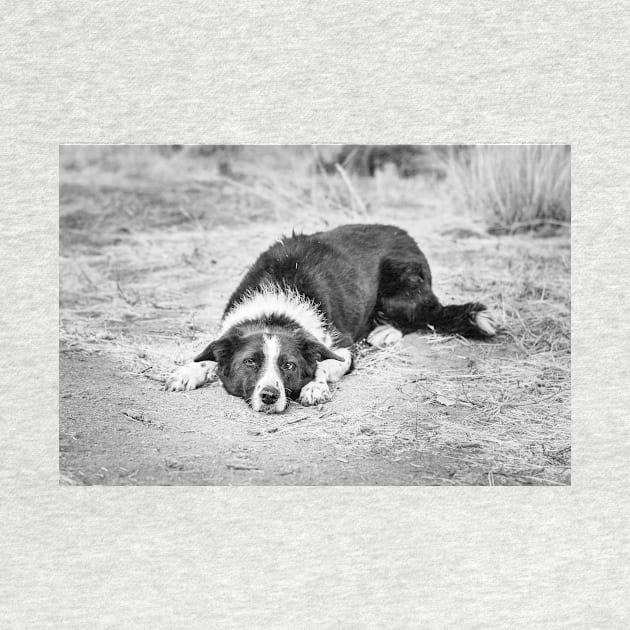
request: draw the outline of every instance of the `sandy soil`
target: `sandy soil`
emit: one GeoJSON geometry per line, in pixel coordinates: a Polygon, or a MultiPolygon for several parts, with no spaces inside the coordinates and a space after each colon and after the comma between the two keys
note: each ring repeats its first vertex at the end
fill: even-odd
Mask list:
{"type": "Polygon", "coordinates": [[[265,188],[247,189],[250,184],[183,174],[175,179],[130,175],[65,163],[60,194],[61,240],[60,461],[61,483],[82,484],[330,485],[353,484],[461,485],[570,484],[570,440],[569,239],[565,233],[542,239],[529,236],[490,237],[466,217],[456,216],[431,187],[394,180],[391,184],[404,193],[383,196],[383,182],[367,182],[363,196],[381,195],[358,213],[330,212],[330,205],[318,208],[313,188],[308,202],[272,203],[277,199],[305,199],[276,181],[265,188]],[[395,223],[409,230],[427,254],[434,271],[436,292],[445,302],[481,300],[492,306],[505,331],[493,342],[475,342],[432,334],[407,336],[399,346],[384,352],[364,347],[355,371],[338,385],[332,402],[317,408],[292,407],[276,417],[253,413],[242,400],[228,396],[216,382],[189,393],[165,393],[161,382],[177,363],[184,363],[211,339],[226,299],[255,256],[278,237],[294,228],[312,231],[348,222],[366,221],[395,223]]]}
{"type": "MultiPolygon", "coordinates": [[[[485,472],[475,465],[463,472],[456,453],[404,450],[392,459],[390,445],[384,445],[367,412],[361,421],[349,424],[345,413],[360,401],[369,410],[371,400],[390,398],[396,390],[375,376],[368,377],[352,374],[337,386],[334,401],[319,408],[304,408],[294,403],[285,414],[270,416],[254,413],[240,400],[228,396],[216,382],[194,392],[173,394],[165,392],[157,382],[124,375],[105,358],[76,351],[61,351],[61,413],[63,428],[60,437],[60,465],[64,474],[84,484],[287,484],[296,485],[335,484],[450,484],[454,471],[474,482],[484,482],[485,472]],[[332,433],[322,428],[326,424],[337,425],[332,433]]],[[[436,352],[423,340],[414,335],[406,340],[404,354],[412,366],[435,369],[464,362],[457,357],[436,352]]],[[[419,415],[419,432],[424,433],[427,429],[419,415]]]]}

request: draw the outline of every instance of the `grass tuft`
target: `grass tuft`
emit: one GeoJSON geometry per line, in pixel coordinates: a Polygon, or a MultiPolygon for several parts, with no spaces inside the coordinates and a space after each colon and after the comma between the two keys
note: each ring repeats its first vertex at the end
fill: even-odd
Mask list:
{"type": "Polygon", "coordinates": [[[486,217],[490,233],[513,233],[549,225],[570,223],[571,209],[570,186],[570,146],[535,145],[509,146],[491,146],[472,146],[463,151],[451,151],[443,158],[449,190],[455,204],[472,215],[486,217]]]}

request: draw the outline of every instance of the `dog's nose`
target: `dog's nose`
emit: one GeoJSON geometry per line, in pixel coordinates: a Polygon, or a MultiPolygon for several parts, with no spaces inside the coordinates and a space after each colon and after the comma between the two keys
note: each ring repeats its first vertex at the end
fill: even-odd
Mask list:
{"type": "Polygon", "coordinates": [[[265,387],[261,392],[261,399],[264,404],[271,404],[275,403],[278,399],[280,394],[278,390],[272,387],[265,387]]]}

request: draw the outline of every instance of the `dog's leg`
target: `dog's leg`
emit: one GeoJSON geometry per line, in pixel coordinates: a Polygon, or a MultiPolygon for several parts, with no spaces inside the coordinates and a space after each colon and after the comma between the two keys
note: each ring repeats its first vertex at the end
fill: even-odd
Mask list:
{"type": "Polygon", "coordinates": [[[435,309],[428,319],[428,323],[434,326],[438,332],[449,333],[454,333],[473,338],[488,338],[494,336],[497,331],[497,325],[491,315],[483,304],[477,303],[465,303],[467,304],[440,306],[439,310],[435,309]]]}
{"type": "Polygon", "coordinates": [[[331,400],[331,394],[328,383],[333,383],[338,381],[352,368],[352,356],[350,350],[346,348],[334,348],[333,351],[338,355],[343,358],[343,362],[332,359],[325,360],[318,363],[314,379],[302,388],[299,399],[301,404],[307,406],[320,404],[331,400]]]}
{"type": "MultiPolygon", "coordinates": [[[[417,300],[406,299],[388,300],[382,309],[383,317],[395,330],[401,329],[404,334],[425,329],[430,326],[440,333],[457,334],[472,338],[491,338],[497,333],[497,326],[493,318],[484,305],[479,303],[471,303],[443,306],[437,300],[430,307],[426,307],[421,298],[417,300]]],[[[368,342],[378,346],[381,339],[387,339],[390,334],[384,326],[379,326],[368,336],[368,342]]],[[[392,336],[393,341],[397,340],[392,336]]]]}
{"type": "Polygon", "coordinates": [[[387,324],[405,334],[431,326],[438,332],[463,335],[474,338],[488,338],[495,335],[497,326],[483,304],[471,303],[443,306],[432,290],[430,272],[425,260],[418,252],[416,261],[386,260],[383,266],[379,289],[379,301],[376,308],[376,321],[381,325],[374,329],[367,340],[373,345],[385,345],[391,339],[396,342],[395,333],[382,324],[387,324]]]}
{"type": "Polygon", "coordinates": [[[370,345],[381,348],[395,344],[402,338],[403,334],[400,330],[389,324],[383,324],[378,326],[368,335],[367,340],[370,345]]]}
{"type": "Polygon", "coordinates": [[[170,377],[166,380],[165,387],[166,391],[172,391],[193,390],[201,386],[210,380],[210,370],[214,364],[209,361],[196,362],[177,368],[170,377]]]}

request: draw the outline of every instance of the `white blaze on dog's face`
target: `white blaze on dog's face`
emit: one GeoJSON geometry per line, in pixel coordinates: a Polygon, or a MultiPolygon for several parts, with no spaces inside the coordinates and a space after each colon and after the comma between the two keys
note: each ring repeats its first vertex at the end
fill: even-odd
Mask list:
{"type": "Polygon", "coordinates": [[[263,363],[251,399],[251,404],[254,411],[264,411],[268,413],[276,413],[284,411],[287,405],[287,398],[282,376],[280,372],[279,361],[281,350],[281,341],[277,335],[263,334],[263,363]]]}

